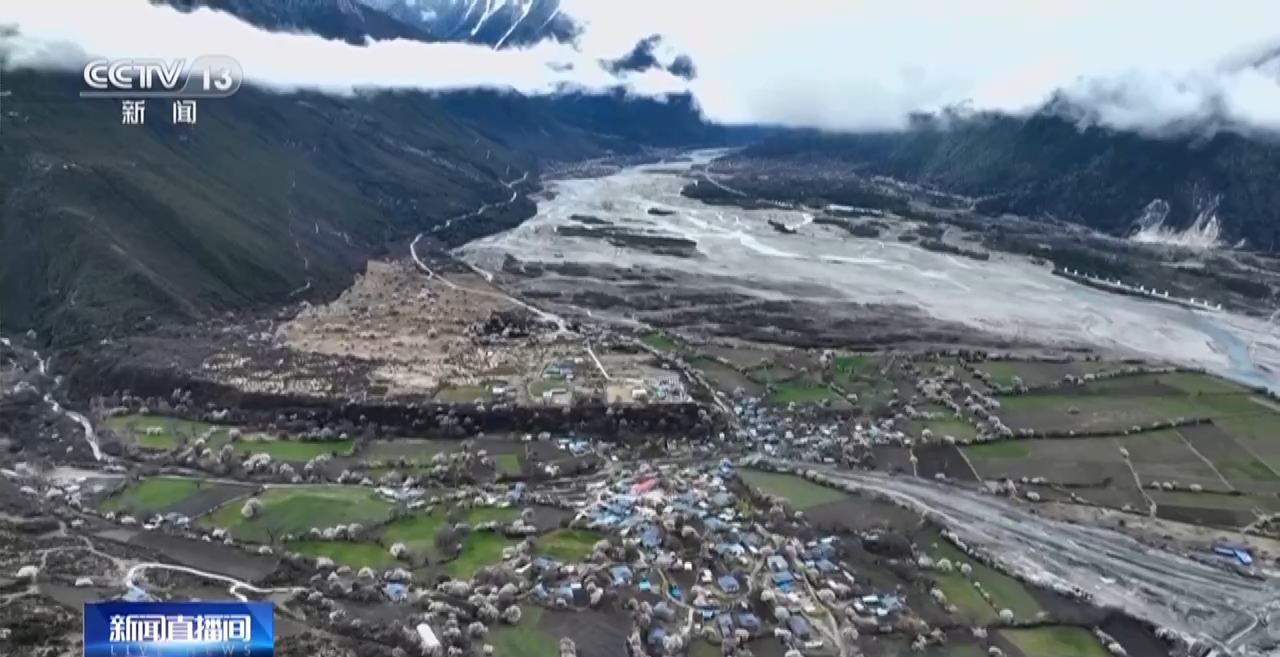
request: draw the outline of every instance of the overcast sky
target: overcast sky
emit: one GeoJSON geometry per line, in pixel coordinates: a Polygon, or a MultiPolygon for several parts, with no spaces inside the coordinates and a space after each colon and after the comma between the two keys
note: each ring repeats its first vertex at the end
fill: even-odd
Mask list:
{"type": "Polygon", "coordinates": [[[85,55],[188,57],[214,52],[236,56],[252,79],[278,87],[304,86],[343,92],[355,85],[441,89],[481,86],[514,88],[526,93],[548,93],[564,83],[599,89],[617,82],[594,64],[600,58],[621,56],[645,35],[663,34],[669,55],[690,54],[700,75],[691,83],[658,71],[627,79],[637,93],[651,94],[688,89],[695,93],[709,118],[729,122],[769,122],[848,131],[899,127],[908,113],[969,101],[971,108],[1019,113],[1038,107],[1056,90],[1094,112],[1104,123],[1121,128],[1158,127],[1212,114],[1259,129],[1280,130],[1280,87],[1276,62],[1261,68],[1247,65],[1280,48],[1280,3],[1275,0],[1088,0],[1025,2],[1013,0],[562,0],[563,9],[586,26],[575,47],[544,44],[522,51],[453,44],[382,43],[362,48],[300,35],[268,34],[210,10],[186,15],[139,0],[9,0],[0,4],[0,23],[18,24],[22,37],[8,45],[17,64],[78,68],[85,55]]]}

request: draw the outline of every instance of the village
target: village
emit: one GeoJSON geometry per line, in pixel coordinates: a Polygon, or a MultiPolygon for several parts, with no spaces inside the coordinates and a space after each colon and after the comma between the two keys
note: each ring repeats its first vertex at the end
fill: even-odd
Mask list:
{"type": "MultiPolygon", "coordinates": [[[[329,605],[328,621],[335,629],[351,631],[344,605],[369,602],[427,610],[401,617],[412,647],[427,655],[457,654],[457,649],[479,649],[482,655],[540,654],[511,651],[517,643],[550,636],[544,627],[512,629],[544,608],[544,623],[560,614],[584,613],[614,628],[596,637],[602,644],[580,653],[560,647],[559,654],[601,654],[607,642],[626,640],[634,655],[698,654],[708,650],[737,655],[784,653],[855,655],[860,635],[922,628],[906,603],[919,592],[879,588],[844,564],[846,537],[816,532],[785,500],[758,493],[740,478],[729,458],[703,465],[641,464],[635,468],[612,467],[575,483],[546,486],[488,484],[429,495],[410,481],[369,491],[397,507],[381,525],[373,521],[304,528],[281,536],[258,531],[274,512],[271,485],[195,518],[173,512],[140,519],[115,512],[93,510],[91,499],[102,494],[80,480],[46,492],[44,497],[86,507],[103,522],[160,536],[183,537],[249,553],[253,559],[280,555],[290,566],[292,587],[285,606],[329,605]],[[449,628],[487,622],[492,626],[456,634],[449,628]]],[[[128,579],[122,598],[128,600],[166,599],[183,593],[167,579],[152,580],[128,579]]],[[[75,584],[86,589],[100,585],[99,579],[80,577],[75,584]]],[[[946,640],[940,633],[915,637],[920,643],[946,640]]],[[[576,443],[564,442],[559,449],[572,450],[576,443]]],[[[29,569],[23,578],[40,576],[29,569]]]]}
{"type": "MultiPolygon", "coordinates": [[[[1209,417],[1262,417],[1251,390],[1201,393],[1213,379],[1157,364],[997,359],[942,350],[913,355],[791,351],[763,359],[753,352],[685,346],[640,332],[636,376],[603,382],[615,402],[576,422],[547,423],[531,412],[522,428],[485,432],[479,403],[404,409],[377,422],[357,415],[283,414],[193,406],[181,389],[163,398],[119,394],[103,405],[104,447],[120,457],[95,469],[60,475],[19,463],[6,476],[24,482],[18,493],[88,541],[95,553],[62,544],[19,550],[4,559],[12,580],[73,607],[87,599],[225,599],[245,595],[277,603],[282,645],[309,640],[317,630],[386,649],[386,656],[595,657],[619,653],[659,657],[924,655],[928,657],[1091,657],[1185,653],[1205,647],[1193,637],[1116,612],[1125,600],[1070,583],[1147,554],[1158,538],[1136,521],[1140,512],[1157,521],[1181,500],[1264,502],[1263,492],[1234,496],[1188,469],[1158,468],[1149,450],[1165,433],[1191,432],[1209,417]],[[1027,452],[1066,443],[1112,455],[1151,480],[1124,497],[1112,482],[1074,482],[1103,468],[1027,452]],[[1061,522],[1046,539],[1047,516],[1068,517],[1058,501],[1116,530],[1109,539],[1061,522]],[[685,399],[696,387],[710,387],[711,399],[685,416],[643,402],[685,399]],[[1039,565],[1078,570],[1069,581],[1044,577],[1039,565]],[[1156,387],[1173,403],[1162,405],[1141,386],[1156,387]],[[73,554],[117,554],[111,562],[73,554]],[[235,583],[223,592],[207,580],[235,583]]],[[[1122,570],[1170,605],[1202,611],[1205,600],[1261,595],[1274,554],[1220,526],[1193,538],[1167,539],[1161,568],[1196,571],[1187,585],[1122,570]]],[[[556,358],[534,369],[552,396],[598,369],[627,371],[606,352],[556,358]]],[[[1241,509],[1241,522],[1262,522],[1241,509]]]]}

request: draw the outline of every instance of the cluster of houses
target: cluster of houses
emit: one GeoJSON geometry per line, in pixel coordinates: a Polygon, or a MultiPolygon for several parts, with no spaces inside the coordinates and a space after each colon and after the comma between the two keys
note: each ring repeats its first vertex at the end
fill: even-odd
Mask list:
{"type": "Polygon", "coordinates": [[[686,402],[691,398],[684,382],[676,373],[665,373],[659,376],[642,378],[633,381],[630,393],[631,400],[636,402],[653,401],[668,403],[686,402]]]}
{"type": "MultiPolygon", "coordinates": [[[[579,509],[573,525],[616,537],[629,549],[629,558],[616,560],[599,572],[620,593],[646,602],[650,624],[643,628],[643,641],[657,653],[674,632],[714,633],[721,637],[766,636],[782,627],[788,639],[812,649],[822,646],[822,635],[811,627],[812,617],[826,617],[821,590],[837,589],[845,593],[840,603],[870,620],[890,616],[904,607],[900,598],[893,595],[865,595],[857,597],[850,593],[855,576],[840,565],[839,538],[829,536],[807,540],[773,534],[761,525],[757,512],[731,489],[733,466],[726,460],[711,468],[643,466],[635,475],[588,485],[588,502],[579,509]]],[[[532,593],[540,601],[572,606],[589,605],[589,593],[574,576],[555,583],[539,583],[532,593]]],[[[573,572],[573,568],[542,557],[532,564],[541,571],[573,572]]]]}

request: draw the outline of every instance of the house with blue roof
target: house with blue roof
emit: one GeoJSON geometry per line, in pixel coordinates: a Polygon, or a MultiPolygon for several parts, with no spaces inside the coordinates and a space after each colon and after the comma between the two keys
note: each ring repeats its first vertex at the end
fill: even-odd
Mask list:
{"type": "Polygon", "coordinates": [[[626,585],[630,583],[632,575],[631,569],[625,565],[615,565],[610,571],[615,585],[626,585]]]}
{"type": "Polygon", "coordinates": [[[738,625],[750,632],[754,632],[760,629],[761,625],[759,617],[752,613],[748,612],[743,612],[738,614],[738,625]]]}
{"type": "Polygon", "coordinates": [[[746,550],[745,548],[738,544],[723,542],[716,545],[712,548],[715,553],[722,557],[739,556],[745,554],[746,550]]]}
{"type": "Polygon", "coordinates": [[[1247,548],[1233,544],[1221,543],[1215,543],[1212,547],[1212,551],[1217,555],[1235,559],[1244,566],[1253,566],[1253,558],[1247,548]]]}
{"type": "Polygon", "coordinates": [[[768,557],[767,562],[768,567],[777,573],[787,572],[789,569],[789,565],[785,557],[778,555],[775,555],[768,557]]]}
{"type": "Polygon", "coordinates": [[[715,617],[715,610],[711,608],[704,607],[700,609],[700,616],[703,621],[707,621],[715,617]]]}
{"type": "Polygon", "coordinates": [[[626,531],[634,528],[645,522],[644,518],[637,515],[631,515],[625,518],[618,524],[622,531],[626,531]]]}
{"type": "Polygon", "coordinates": [[[816,562],[817,569],[821,572],[827,573],[835,571],[837,568],[835,564],[826,559],[822,559],[816,562]]]}
{"type": "Polygon", "coordinates": [[[809,634],[809,627],[802,617],[798,615],[791,615],[786,622],[787,628],[791,631],[794,636],[800,639],[806,639],[809,634]]]}
{"type": "Polygon", "coordinates": [[[146,602],[155,601],[156,599],[144,590],[130,585],[121,599],[127,602],[146,602]]]}
{"type": "Polygon", "coordinates": [[[725,575],[717,579],[717,582],[721,589],[730,594],[735,593],[740,589],[740,583],[731,575],[725,575]]]}
{"type": "Polygon", "coordinates": [[[734,629],[734,625],[732,617],[727,613],[721,613],[717,618],[717,624],[720,630],[722,636],[731,636],[734,629]]]}
{"type": "Polygon", "coordinates": [[[820,543],[807,550],[804,554],[805,558],[815,560],[828,559],[833,558],[836,554],[836,549],[833,545],[820,543]]]}

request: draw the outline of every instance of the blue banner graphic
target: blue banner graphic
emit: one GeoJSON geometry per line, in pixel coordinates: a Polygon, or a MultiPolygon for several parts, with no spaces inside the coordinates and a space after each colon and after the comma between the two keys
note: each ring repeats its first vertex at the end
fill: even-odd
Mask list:
{"type": "Polygon", "coordinates": [[[134,602],[112,601],[85,603],[84,608],[84,657],[274,657],[273,604],[261,602],[134,602]]]}

